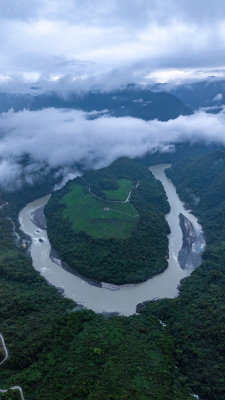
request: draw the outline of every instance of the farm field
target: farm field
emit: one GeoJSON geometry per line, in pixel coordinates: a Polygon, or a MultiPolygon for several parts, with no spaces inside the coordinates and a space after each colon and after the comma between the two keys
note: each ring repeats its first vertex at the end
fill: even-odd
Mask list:
{"type": "MultiPolygon", "coordinates": [[[[95,198],[79,184],[73,183],[71,186],[71,191],[62,197],[61,202],[66,205],[63,215],[64,217],[68,217],[72,223],[73,227],[76,232],[82,231],[95,238],[101,239],[106,238],[116,238],[123,239],[129,236],[129,235],[135,227],[138,221],[138,214],[130,202],[124,203],[109,202],[95,198]]],[[[103,191],[108,199],[112,199],[115,201],[124,201],[128,195],[133,186],[130,180],[124,179],[120,179],[118,182],[118,190],[103,191]]]]}

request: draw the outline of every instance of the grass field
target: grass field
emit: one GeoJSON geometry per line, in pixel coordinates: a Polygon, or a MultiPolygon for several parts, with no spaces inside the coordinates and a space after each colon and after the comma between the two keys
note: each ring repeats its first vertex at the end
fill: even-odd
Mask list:
{"type": "Polygon", "coordinates": [[[104,191],[105,194],[107,199],[110,200],[125,201],[129,193],[134,187],[129,179],[120,179],[117,181],[118,187],[118,189],[116,190],[110,190],[104,191]]]}
{"type": "MultiPolygon", "coordinates": [[[[61,202],[66,205],[66,209],[64,210],[63,215],[71,220],[75,231],[83,231],[95,238],[108,238],[113,237],[119,239],[123,239],[127,237],[135,227],[138,221],[138,217],[137,213],[130,203],[112,203],[96,199],[89,193],[85,193],[82,186],[76,183],[71,185],[71,191],[62,197],[61,202]],[[106,208],[110,209],[107,211],[103,210],[106,208]]],[[[125,200],[128,195],[131,183],[130,183],[129,187],[127,182],[121,182],[126,180],[120,180],[120,187],[114,192],[118,192],[118,196],[121,196],[125,194],[125,200]]],[[[112,199],[112,191],[108,191],[109,195],[112,199]]],[[[118,199],[115,194],[114,198],[118,199]]]]}

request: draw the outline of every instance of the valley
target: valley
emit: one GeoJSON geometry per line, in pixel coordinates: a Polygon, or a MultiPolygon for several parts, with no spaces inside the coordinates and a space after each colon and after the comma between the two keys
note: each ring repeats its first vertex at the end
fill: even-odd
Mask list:
{"type": "Polygon", "coordinates": [[[225,400],[225,69],[225,9],[223,0],[150,0],[84,0],[16,0],[1,1],[0,104],[0,400],[225,400]]]}
{"type": "MultiPolygon", "coordinates": [[[[1,370],[1,387],[6,388],[13,386],[15,382],[23,388],[25,399],[48,399],[62,397],[66,399],[99,399],[103,398],[124,399],[131,397],[135,399],[146,399],[150,396],[163,399],[191,400],[190,389],[180,381],[180,373],[175,367],[173,342],[166,327],[162,326],[157,317],[136,315],[129,317],[112,317],[102,314],[96,314],[89,310],[81,309],[73,302],[62,297],[54,287],[48,285],[44,279],[33,269],[31,262],[22,249],[16,249],[12,239],[10,222],[2,218],[0,231],[1,241],[0,279],[1,303],[0,311],[2,332],[7,339],[7,345],[9,352],[9,358],[1,370]],[[135,348],[135,353],[131,350],[135,348]]],[[[5,394],[0,394],[1,398],[5,398],[5,394]]]]}
{"type": "MultiPolygon", "coordinates": [[[[11,222],[1,219],[3,227],[1,245],[1,290],[3,294],[1,307],[3,323],[1,329],[9,344],[10,359],[1,369],[1,387],[10,387],[16,382],[23,387],[25,398],[34,399],[41,397],[45,399],[53,398],[59,395],[65,398],[91,399],[94,392],[96,400],[101,397],[119,399],[131,396],[135,399],[147,399],[151,396],[160,399],[176,400],[192,399],[191,393],[198,393],[200,399],[223,400],[223,388],[220,371],[221,371],[220,356],[222,349],[221,339],[223,322],[220,310],[223,304],[221,288],[223,277],[219,258],[211,253],[208,232],[206,236],[207,246],[202,266],[197,268],[190,276],[181,282],[179,296],[174,299],[162,299],[138,309],[140,314],[129,317],[109,317],[80,309],[70,300],[63,299],[58,291],[46,283],[34,270],[29,259],[24,258],[24,250],[16,250],[11,238],[11,222]],[[125,350],[126,346],[119,332],[125,333],[124,337],[130,349],[134,344],[138,357],[125,352],[121,363],[121,349],[125,350]],[[55,379],[59,376],[67,376],[67,383],[54,386],[55,379]],[[111,381],[117,372],[123,376],[120,387],[111,381]],[[145,382],[145,389],[139,389],[135,379],[145,382]],[[78,371],[82,371],[86,383],[83,387],[78,371]],[[126,374],[122,374],[123,365],[131,365],[126,374]],[[211,368],[217,368],[218,373],[211,377],[211,368]],[[111,372],[103,379],[102,372],[107,370],[111,372]],[[209,331],[209,323],[213,319],[213,331],[209,331]],[[40,384],[42,373],[48,377],[40,384]],[[26,331],[21,330],[26,320],[26,331]],[[31,345],[38,339],[39,345],[31,345]],[[209,383],[203,384],[206,376],[209,383]],[[111,359],[112,364],[111,369],[108,363],[111,359]],[[160,350],[154,353],[158,345],[160,350]],[[54,367],[54,374],[49,371],[54,367]],[[117,346],[113,347],[114,339],[117,346]],[[120,367],[117,362],[120,357],[120,367]],[[33,390],[30,390],[31,381],[33,390]],[[211,367],[206,367],[209,362],[211,367]]],[[[211,165],[210,158],[215,161],[215,168],[221,164],[221,152],[218,156],[209,155],[204,161],[195,161],[199,166],[201,162],[211,165]]],[[[183,162],[179,168],[176,164],[173,169],[181,173],[183,165],[187,169],[187,162],[183,162]]],[[[204,169],[200,172],[202,185],[204,181],[204,169]]],[[[200,220],[205,230],[205,221],[200,215],[200,220]]],[[[179,250],[183,243],[176,240],[179,250]]],[[[177,217],[177,225],[180,230],[178,212],[177,217]]],[[[39,249],[45,242],[35,246],[39,249]]],[[[181,186],[178,181],[178,191],[181,186]]],[[[191,194],[195,193],[192,188],[191,194]]]]}
{"type": "Polygon", "coordinates": [[[35,201],[22,210],[20,214],[20,221],[23,231],[27,234],[32,237],[33,242],[31,248],[31,252],[34,268],[42,274],[46,280],[59,289],[65,296],[90,309],[96,312],[111,313],[117,313],[128,316],[134,314],[136,309],[137,304],[156,298],[173,297],[177,296],[177,288],[179,281],[185,277],[190,273],[191,269],[182,271],[178,264],[179,251],[182,245],[182,233],[179,224],[179,213],[182,209],[185,215],[191,220],[190,224],[196,232],[196,236],[201,233],[201,228],[194,217],[184,209],[182,204],[176,194],[174,186],[166,178],[164,172],[164,166],[157,166],[152,168],[153,173],[157,179],[161,179],[165,188],[171,207],[170,213],[166,217],[170,227],[169,244],[169,256],[167,269],[162,273],[140,285],[112,285],[101,282],[92,281],[81,276],[74,270],[63,263],[58,259],[51,257],[51,247],[46,232],[38,226],[29,221],[34,209],[38,210],[40,206],[48,201],[48,197],[35,201]],[[40,237],[43,241],[40,243],[40,237]]]}

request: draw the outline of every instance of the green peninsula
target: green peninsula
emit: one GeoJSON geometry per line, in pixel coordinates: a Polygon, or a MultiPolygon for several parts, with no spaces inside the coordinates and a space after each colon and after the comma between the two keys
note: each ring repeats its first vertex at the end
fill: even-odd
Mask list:
{"type": "Polygon", "coordinates": [[[165,220],[165,214],[169,212],[169,207],[163,187],[153,176],[149,170],[138,163],[127,158],[121,158],[108,167],[95,171],[90,171],[72,181],[68,182],[66,186],[53,194],[45,210],[47,218],[47,228],[50,242],[61,258],[65,262],[76,271],[89,278],[115,284],[134,283],[144,281],[166,269],[167,265],[168,234],[169,228],[165,220]]]}

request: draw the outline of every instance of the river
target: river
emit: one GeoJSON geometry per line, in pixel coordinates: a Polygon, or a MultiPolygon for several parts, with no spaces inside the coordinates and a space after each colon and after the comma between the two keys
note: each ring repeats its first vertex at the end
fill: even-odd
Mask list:
{"type": "Polygon", "coordinates": [[[174,298],[178,293],[178,286],[181,280],[186,277],[191,273],[191,269],[181,269],[178,260],[178,254],[182,247],[182,233],[179,221],[179,216],[181,212],[191,223],[196,233],[196,236],[202,238],[198,243],[194,251],[198,252],[203,250],[204,246],[204,240],[202,234],[202,230],[195,216],[185,209],[184,204],[180,201],[173,183],[166,177],[165,172],[166,165],[157,165],[150,168],[155,178],[162,182],[170,204],[171,210],[166,217],[171,231],[169,235],[169,253],[168,268],[162,273],[154,277],[143,283],[131,285],[124,285],[120,286],[106,285],[102,287],[95,286],[80,277],[75,275],[64,269],[50,258],[50,253],[51,247],[48,238],[46,230],[38,228],[31,219],[32,213],[47,203],[49,196],[44,197],[28,204],[19,214],[20,228],[24,233],[32,238],[31,253],[34,268],[51,284],[58,288],[62,289],[64,296],[73,300],[77,303],[98,313],[118,313],[127,316],[131,315],[135,313],[137,304],[158,298],[174,298]]]}

